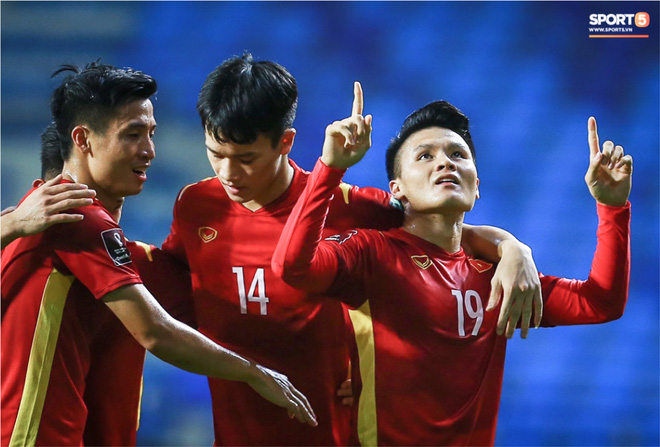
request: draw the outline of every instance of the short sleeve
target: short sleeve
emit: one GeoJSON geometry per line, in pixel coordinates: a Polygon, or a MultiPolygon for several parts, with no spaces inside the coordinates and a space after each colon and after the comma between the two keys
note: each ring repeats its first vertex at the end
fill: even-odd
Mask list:
{"type": "Polygon", "coordinates": [[[98,299],[122,286],[133,284],[138,284],[142,282],[133,264],[122,230],[100,205],[95,204],[87,207],[79,208],[72,212],[84,214],[84,219],[79,222],[63,225],[52,226],[49,230],[55,254],[72,274],[98,299]]]}

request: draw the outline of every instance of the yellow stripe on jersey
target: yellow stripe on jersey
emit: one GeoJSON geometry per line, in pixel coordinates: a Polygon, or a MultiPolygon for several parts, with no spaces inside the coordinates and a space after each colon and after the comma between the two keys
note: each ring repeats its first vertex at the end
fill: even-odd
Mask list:
{"type": "Polygon", "coordinates": [[[53,359],[67,296],[69,290],[75,279],[73,275],[64,275],[53,268],[47,280],[42,297],[41,304],[29,358],[24,388],[15,424],[9,446],[34,446],[36,441],[49,382],[53,359]]]}
{"type": "Polygon", "coordinates": [[[153,262],[152,250],[150,245],[143,242],[137,240],[133,242],[138,246],[142,248],[145,252],[149,261],[153,262]]]}
{"type": "MultiPolygon", "coordinates": [[[[142,375],[140,385],[140,390],[138,402],[137,417],[136,426],[135,430],[138,431],[140,426],[141,412],[141,405],[143,396],[144,386],[144,375],[142,375]]],[[[146,350],[145,352],[145,357],[146,355],[146,350]]]]}
{"type": "Polygon", "coordinates": [[[375,351],[373,325],[369,303],[368,299],[361,307],[355,310],[348,310],[353,325],[358,351],[362,390],[358,405],[358,437],[361,446],[376,446],[378,442],[376,401],[375,388],[375,351]]]}
{"type": "Polygon", "coordinates": [[[341,182],[343,183],[340,183],[339,188],[342,190],[343,198],[346,204],[349,204],[349,193],[352,186],[346,183],[341,182]]]}
{"type": "Polygon", "coordinates": [[[182,189],[177,197],[177,201],[181,200],[182,197],[186,190],[192,186],[196,185],[202,182],[214,179],[215,177],[208,177],[203,179],[198,182],[190,184],[182,188],[182,189]]]}

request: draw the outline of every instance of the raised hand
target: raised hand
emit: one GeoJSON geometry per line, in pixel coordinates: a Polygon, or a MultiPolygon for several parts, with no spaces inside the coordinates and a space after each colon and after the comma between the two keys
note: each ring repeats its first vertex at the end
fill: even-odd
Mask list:
{"type": "Polygon", "coordinates": [[[584,179],[592,196],[601,204],[613,206],[622,206],[626,204],[631,191],[632,169],[633,162],[631,155],[624,155],[623,147],[608,140],[603,144],[602,153],[600,149],[596,121],[594,117],[590,117],[588,121],[588,139],[590,151],[590,164],[584,179]]]}
{"type": "Polygon", "coordinates": [[[354,85],[354,97],[351,116],[340,121],[336,121],[327,126],[323,148],[322,161],[328,166],[340,169],[345,169],[354,165],[362,159],[366,152],[371,146],[372,115],[363,116],[364,101],[362,88],[360,83],[356,81],[354,85]]]}

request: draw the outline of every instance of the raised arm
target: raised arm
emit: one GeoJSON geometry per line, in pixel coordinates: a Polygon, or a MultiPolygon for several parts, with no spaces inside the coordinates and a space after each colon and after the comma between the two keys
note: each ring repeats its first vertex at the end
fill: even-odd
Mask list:
{"type": "Polygon", "coordinates": [[[323,292],[329,288],[337,273],[338,261],[334,253],[320,243],[326,215],[331,198],[346,169],[360,161],[371,145],[371,115],[363,116],[363,93],[360,83],[356,82],[354,86],[354,98],[351,116],[343,120],[327,125],[322,156],[316,165],[304,189],[288,219],[272,258],[272,271],[294,287],[313,292],[323,292]]]}
{"type": "Polygon", "coordinates": [[[135,284],[122,287],[103,296],[104,301],[141,345],[163,360],[187,371],[222,379],[241,381],[245,382],[266,399],[275,404],[285,408],[300,421],[313,426],[317,425],[314,413],[305,396],[288,381],[287,377],[268,369],[216,344],[205,336],[171,317],[159,304],[143,285],[135,284]]]}
{"type": "Polygon", "coordinates": [[[590,162],[585,178],[589,191],[596,200],[599,220],[597,235],[597,245],[588,279],[584,281],[549,277],[542,278],[544,293],[547,298],[543,325],[551,325],[600,323],[619,318],[623,313],[627,301],[630,270],[630,205],[628,200],[631,189],[632,173],[632,156],[624,155],[623,147],[606,140],[600,151],[596,122],[594,118],[590,117],[588,123],[590,162]]]}
{"type": "Polygon", "coordinates": [[[86,185],[75,183],[60,183],[62,179],[61,174],[40,186],[17,207],[3,210],[1,220],[1,248],[3,248],[14,240],[23,237],[35,234],[43,231],[54,224],[76,222],[84,219],[82,214],[71,214],[64,212],[70,209],[91,204],[95,194],[94,190],[88,189],[86,185]]]}

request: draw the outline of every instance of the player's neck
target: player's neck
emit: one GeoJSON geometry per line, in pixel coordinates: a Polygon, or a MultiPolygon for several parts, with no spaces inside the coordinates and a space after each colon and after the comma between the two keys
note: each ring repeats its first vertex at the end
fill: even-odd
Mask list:
{"type": "Polygon", "coordinates": [[[268,187],[264,188],[264,192],[256,197],[252,200],[242,203],[243,206],[253,212],[262,208],[280,198],[287,191],[293,180],[294,174],[294,169],[289,162],[287,156],[283,156],[280,158],[281,168],[278,173],[268,187]]]}
{"type": "Polygon", "coordinates": [[[438,246],[450,253],[454,253],[460,250],[461,242],[463,218],[464,212],[457,216],[435,213],[431,214],[413,213],[406,211],[404,222],[402,228],[406,231],[438,246]]]}
{"type": "Polygon", "coordinates": [[[65,161],[63,168],[63,175],[65,179],[86,185],[91,189],[96,190],[96,198],[104,207],[118,224],[120,219],[124,201],[124,197],[116,197],[108,193],[94,181],[92,177],[86,169],[81,164],[76,162],[75,157],[70,157],[73,159],[65,161]]]}

